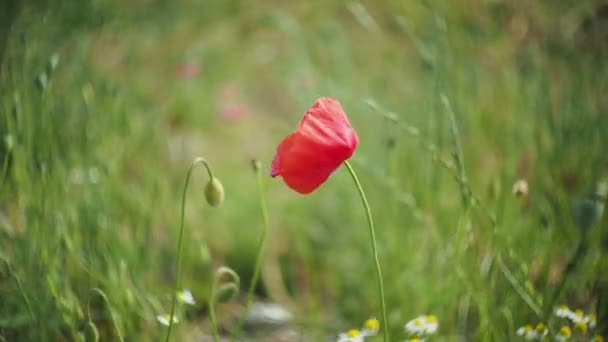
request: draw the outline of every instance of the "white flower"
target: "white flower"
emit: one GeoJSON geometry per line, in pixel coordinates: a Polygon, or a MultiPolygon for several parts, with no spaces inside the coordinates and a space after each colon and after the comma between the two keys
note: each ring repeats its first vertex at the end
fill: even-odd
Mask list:
{"type": "MultiPolygon", "coordinates": [[[[169,326],[170,314],[165,314],[163,315],[157,315],[157,320],[162,324],[166,326],[169,326]]],[[[178,323],[179,321],[177,317],[177,316],[174,315],[173,318],[173,323],[178,323]]]]}
{"type": "Polygon", "coordinates": [[[565,305],[561,305],[556,309],[555,314],[555,315],[561,318],[569,318],[572,313],[572,311],[565,305]]]}
{"type": "Polygon", "coordinates": [[[531,325],[526,325],[521,327],[517,330],[516,334],[523,337],[527,340],[534,340],[538,338],[538,335],[531,325]]]}
{"type": "Polygon", "coordinates": [[[583,322],[585,318],[584,312],[582,310],[578,309],[574,311],[570,311],[570,312],[567,317],[569,319],[574,323],[576,324],[577,323],[583,322]]]}
{"type": "Polygon", "coordinates": [[[555,337],[555,340],[560,342],[567,341],[572,336],[572,332],[569,326],[562,326],[559,332],[555,337]]]}
{"type": "Polygon", "coordinates": [[[338,337],[337,342],[363,342],[365,338],[365,337],[360,331],[355,329],[352,329],[345,333],[340,333],[338,337]]]}
{"type": "Polygon", "coordinates": [[[190,290],[188,289],[184,289],[183,291],[178,293],[178,299],[182,302],[186,304],[193,305],[197,304],[196,303],[192,294],[190,290]]]}
{"type": "Polygon", "coordinates": [[[433,334],[437,331],[439,326],[437,317],[433,315],[422,315],[406,323],[405,328],[407,332],[414,335],[433,334]]]}
{"type": "Polygon", "coordinates": [[[374,318],[370,318],[364,322],[364,326],[361,332],[361,334],[365,337],[372,336],[377,334],[379,330],[380,324],[378,320],[374,318]]]}
{"type": "Polygon", "coordinates": [[[420,316],[420,317],[413,319],[406,323],[405,327],[406,331],[412,334],[416,335],[420,335],[424,333],[426,329],[426,320],[425,316],[420,316]]]}
{"type": "Polygon", "coordinates": [[[590,314],[584,317],[584,322],[588,324],[589,326],[589,328],[594,329],[596,326],[596,315],[594,314],[590,314]]]}
{"type": "Polygon", "coordinates": [[[519,328],[518,329],[516,332],[517,335],[520,336],[524,336],[528,330],[528,328],[531,329],[531,326],[523,326],[519,328]]]}
{"type": "Polygon", "coordinates": [[[425,333],[429,334],[433,334],[438,330],[439,322],[438,324],[438,319],[436,316],[432,315],[428,315],[427,317],[426,315],[426,326],[425,333]]]}
{"type": "Polygon", "coordinates": [[[527,324],[519,328],[516,332],[517,336],[522,336],[526,340],[541,340],[548,335],[549,331],[547,327],[544,323],[538,323],[534,329],[532,325],[527,324]]]}

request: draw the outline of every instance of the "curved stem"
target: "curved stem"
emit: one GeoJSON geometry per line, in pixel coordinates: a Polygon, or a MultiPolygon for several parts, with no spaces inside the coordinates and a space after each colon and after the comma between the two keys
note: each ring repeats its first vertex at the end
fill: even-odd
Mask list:
{"type": "Polygon", "coordinates": [[[231,269],[224,266],[219,268],[215,275],[212,286],[210,299],[209,306],[209,311],[212,328],[212,333],[214,342],[219,342],[219,334],[217,321],[215,309],[216,300],[218,295],[218,286],[220,281],[222,277],[226,275],[230,277],[232,283],[238,291],[240,287],[240,278],[236,272],[231,269]]]}
{"type": "Polygon", "coordinates": [[[204,164],[211,179],[214,178],[207,162],[204,158],[198,157],[192,162],[187,174],[182,194],[181,209],[180,230],[178,240],[177,252],[178,252],[176,264],[176,272],[172,297],[172,304],[169,319],[169,324],[165,341],[169,341],[172,328],[174,321],[175,310],[177,301],[179,286],[179,282],[181,271],[181,264],[183,241],[184,229],[185,207],[186,194],[189,182],[194,166],[200,163],[204,164]]]}
{"type": "MultiPolygon", "coordinates": [[[[259,196],[260,207],[263,219],[263,229],[261,238],[257,247],[257,253],[255,261],[254,270],[248,290],[244,310],[246,316],[252,301],[255,288],[259,279],[265,244],[269,228],[269,219],[265,197],[261,169],[261,165],[255,163],[254,168],[256,175],[258,196],[259,196]]],[[[245,317],[244,315],[237,326],[236,335],[232,340],[233,341],[238,338],[241,332],[245,317]]]]}
{"type": "MultiPolygon", "coordinates": [[[[97,293],[97,294],[102,298],[106,305],[108,310],[117,335],[119,341],[122,342],[124,341],[121,332],[119,328],[108,299],[104,292],[101,289],[97,288],[93,288],[89,291],[97,293]]],[[[89,321],[91,321],[90,310],[90,296],[89,299],[87,306],[88,317],[89,321]]]]}
{"type": "Polygon", "coordinates": [[[371,211],[362,187],[354,170],[348,161],[344,161],[344,163],[352,177],[358,190],[360,196],[364,207],[366,211],[371,243],[373,257],[377,276],[382,314],[383,338],[384,342],[388,342],[389,338],[385,299],[383,281],[379,260],[377,250],[375,232],[371,211]]]}

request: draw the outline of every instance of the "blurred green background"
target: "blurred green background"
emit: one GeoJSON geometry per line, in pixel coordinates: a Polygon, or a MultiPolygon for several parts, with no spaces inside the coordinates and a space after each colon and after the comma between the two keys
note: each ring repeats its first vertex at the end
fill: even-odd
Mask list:
{"type": "MultiPolygon", "coordinates": [[[[222,208],[212,210],[204,201],[205,172],[196,168],[186,204],[186,234],[182,286],[191,289],[198,304],[180,308],[174,339],[200,341],[209,330],[208,305],[211,275],[221,264],[235,269],[247,287],[263,223],[251,159],[261,160],[266,174],[279,141],[295,128],[305,110],[320,96],[332,96],[340,100],[362,141],[352,160],[369,198],[375,218],[389,312],[389,325],[395,342],[406,337],[403,324],[418,314],[433,313],[441,320],[436,341],[511,341],[518,326],[547,320],[555,305],[565,303],[598,314],[599,329],[608,335],[608,223],[601,210],[605,198],[598,189],[608,173],[608,4],[604,1],[495,0],[335,1],[163,1],[141,0],[34,1],[4,0],[0,5],[0,335],[4,341],[66,341],[87,339],[88,305],[102,341],[117,339],[111,315],[127,341],[161,340],[166,330],[155,317],[170,311],[182,186],[190,163],[196,156],[206,157],[227,191],[222,208]],[[516,197],[511,188],[519,178],[528,181],[529,193],[516,197]],[[90,289],[99,288],[106,294],[109,307],[90,289]]],[[[312,195],[302,196],[288,189],[280,179],[265,179],[271,230],[256,298],[279,303],[295,316],[291,326],[302,341],[324,341],[380,312],[364,211],[348,173],[342,167],[312,195]]],[[[243,314],[244,291],[233,302],[218,305],[221,330],[230,329],[243,314]]]]}

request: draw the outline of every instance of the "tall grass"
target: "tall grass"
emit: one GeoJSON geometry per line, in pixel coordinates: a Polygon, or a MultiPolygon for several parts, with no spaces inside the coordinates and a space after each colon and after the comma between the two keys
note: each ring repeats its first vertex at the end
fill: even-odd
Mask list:
{"type": "MultiPolygon", "coordinates": [[[[187,236],[180,283],[194,292],[198,306],[179,308],[182,319],[174,330],[176,340],[195,339],[200,330],[209,332],[208,307],[213,271],[224,264],[238,272],[245,288],[253,272],[256,248],[263,225],[249,160],[256,157],[268,166],[279,140],[297,123],[303,111],[321,94],[340,99],[362,141],[353,158],[374,214],[389,311],[387,323],[394,338],[404,338],[403,323],[421,313],[434,313],[441,319],[438,340],[511,340],[520,324],[547,320],[554,306],[563,302],[600,313],[606,298],[606,218],[590,228],[590,245],[554,302],[554,292],[562,285],[563,273],[583,234],[572,212],[576,202],[588,195],[607,172],[608,122],[608,74],[602,42],[576,46],[598,1],[586,1],[568,8],[548,3],[466,1],[461,3],[437,1],[274,4],[267,2],[77,2],[57,1],[21,1],[7,31],[0,75],[0,259],[0,335],[6,340],[79,340],[87,334],[88,311],[102,341],[116,339],[119,330],[126,340],[159,340],[166,331],[154,318],[170,311],[183,174],[196,155],[208,156],[226,188],[226,203],[220,212],[204,206],[204,177],[193,177],[186,204],[187,236]],[[531,187],[527,198],[514,197],[510,188],[517,179],[526,179],[531,187]],[[201,70],[192,78],[182,78],[174,71],[182,64],[196,64],[201,70]],[[224,115],[234,109],[244,117],[230,121],[224,115]],[[90,290],[99,289],[107,298],[106,304],[90,290]]],[[[306,197],[297,197],[276,180],[266,180],[270,228],[256,298],[282,303],[295,314],[297,330],[313,341],[323,340],[380,313],[364,221],[347,172],[342,169],[332,176],[332,184],[306,197]]],[[[241,318],[245,294],[238,303],[218,306],[218,321],[226,332],[241,318]]]]}

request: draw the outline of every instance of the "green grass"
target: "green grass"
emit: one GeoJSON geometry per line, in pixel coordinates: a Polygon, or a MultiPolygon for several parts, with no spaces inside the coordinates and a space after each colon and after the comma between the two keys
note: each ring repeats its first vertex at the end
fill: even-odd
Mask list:
{"type": "MultiPolygon", "coordinates": [[[[608,316],[608,282],[606,278],[608,226],[605,217],[590,230],[589,245],[555,303],[550,302],[583,235],[571,215],[573,205],[608,174],[608,74],[605,41],[580,28],[601,1],[567,2],[438,1],[334,2],[317,1],[297,3],[252,2],[72,1],[16,2],[3,20],[0,42],[0,157],[3,169],[0,186],[0,332],[5,341],[49,341],[80,340],[89,335],[87,305],[102,341],[118,339],[112,315],[125,340],[160,340],[167,331],[155,318],[170,310],[182,187],[189,165],[197,155],[207,159],[225,186],[226,200],[221,209],[210,209],[204,200],[205,171],[195,169],[186,202],[186,235],[181,285],[192,290],[198,305],[177,310],[182,320],[173,330],[174,341],[193,339],[196,331],[210,332],[207,303],[215,270],[224,264],[239,273],[243,285],[239,298],[217,307],[222,332],[233,327],[240,318],[263,224],[251,159],[257,158],[267,170],[279,141],[297,126],[303,112],[321,95],[339,98],[361,140],[352,162],[365,189],[374,215],[389,312],[389,326],[395,341],[404,339],[403,324],[420,313],[434,313],[441,320],[437,340],[512,340],[519,325],[547,320],[554,305],[564,303],[608,316]],[[201,71],[191,79],[178,79],[174,69],[183,63],[197,63],[201,71]],[[224,121],[219,114],[235,103],[248,114],[236,122],[224,121]],[[526,198],[515,198],[510,187],[521,177],[531,184],[526,198]],[[51,59],[59,58],[55,70],[48,66],[51,59]]],[[[322,341],[381,314],[365,216],[348,171],[342,167],[312,195],[301,196],[287,188],[280,179],[265,179],[271,228],[256,297],[285,305],[296,317],[295,329],[305,331],[310,341],[322,341]]]]}

